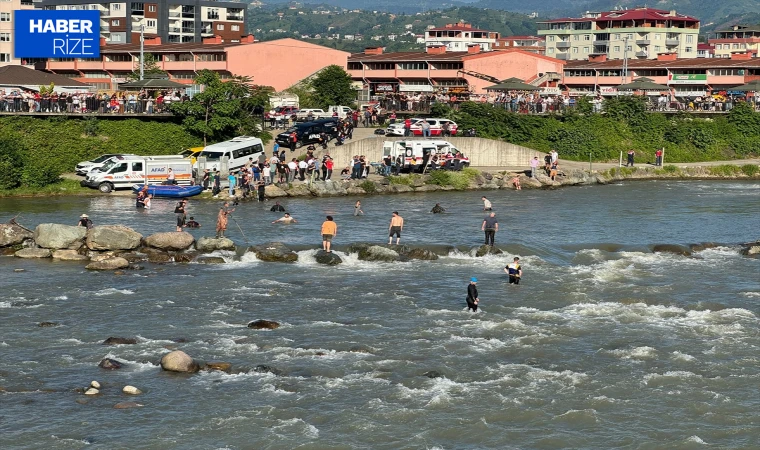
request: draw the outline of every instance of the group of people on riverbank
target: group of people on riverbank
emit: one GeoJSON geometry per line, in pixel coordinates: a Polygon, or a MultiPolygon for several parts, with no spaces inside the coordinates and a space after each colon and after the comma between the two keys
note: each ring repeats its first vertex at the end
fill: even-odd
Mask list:
{"type": "Polygon", "coordinates": [[[143,90],[138,92],[100,93],[87,92],[79,93],[51,93],[28,90],[13,89],[9,91],[0,90],[0,112],[77,114],[94,113],[129,113],[134,114],[143,113],[148,114],[168,112],[171,103],[188,101],[190,97],[177,91],[169,91],[156,93],[143,90]]]}

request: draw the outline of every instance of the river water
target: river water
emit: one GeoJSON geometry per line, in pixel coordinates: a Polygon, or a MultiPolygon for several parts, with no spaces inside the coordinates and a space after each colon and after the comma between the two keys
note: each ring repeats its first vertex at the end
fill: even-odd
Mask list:
{"type": "MultiPolygon", "coordinates": [[[[0,256],[0,356],[0,448],[97,448],[364,449],[758,448],[760,432],[758,425],[760,366],[760,260],[740,256],[737,243],[759,238],[760,184],[747,182],[652,182],[551,190],[488,193],[501,224],[495,241],[506,253],[477,259],[467,250],[482,243],[482,192],[362,197],[365,216],[352,217],[354,198],[287,199],[283,202],[300,223],[272,226],[271,202],[240,204],[234,214],[243,232],[231,220],[229,235],[240,245],[278,240],[301,249],[296,264],[262,263],[250,254],[224,254],[231,262],[224,265],[153,265],[121,275],[87,272],[80,263],[24,260],[0,256]],[[364,262],[343,253],[345,264],[333,268],[317,265],[308,246],[319,246],[319,223],[332,213],[340,228],[334,244],[384,241],[393,209],[406,219],[402,243],[457,246],[440,260],[403,263],[364,262]],[[186,376],[162,372],[157,363],[168,348],[180,348],[199,360],[232,362],[233,373],[207,372],[186,376]],[[720,244],[689,256],[651,252],[653,244],[709,243],[720,244]],[[465,289],[471,276],[478,276],[482,310],[476,314],[465,311],[465,289]],[[501,269],[517,254],[524,264],[523,284],[510,287],[501,269]],[[283,326],[273,331],[248,330],[246,323],[259,318],[279,321],[283,326]],[[93,380],[103,384],[102,395],[89,399],[74,390],[93,380]],[[102,346],[108,336],[137,337],[137,345],[102,346]],[[125,362],[122,370],[105,371],[96,366],[104,356],[125,362]],[[127,383],[145,392],[134,398],[120,392],[127,383]],[[122,401],[138,401],[143,408],[112,409],[122,401]],[[427,212],[438,201],[449,211],[436,216],[427,212]],[[61,323],[52,329],[36,326],[42,320],[61,323]],[[277,370],[279,374],[254,371],[261,364],[277,370]]],[[[145,234],[173,230],[173,203],[157,201],[149,212],[135,211],[129,198],[107,196],[91,198],[0,199],[0,220],[20,214],[19,222],[31,228],[42,222],[74,223],[86,211],[96,224],[123,223],[145,234]]],[[[212,234],[218,203],[190,200],[189,212],[205,227],[192,232],[198,237],[212,234]]]]}

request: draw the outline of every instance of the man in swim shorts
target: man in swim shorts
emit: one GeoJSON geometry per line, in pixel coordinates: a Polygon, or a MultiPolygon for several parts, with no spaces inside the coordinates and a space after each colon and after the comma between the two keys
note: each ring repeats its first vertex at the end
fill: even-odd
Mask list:
{"type": "Polygon", "coordinates": [[[334,236],[337,235],[337,224],[333,220],[333,216],[326,216],[326,221],[322,223],[321,231],[323,243],[323,250],[329,253],[331,252],[331,242],[334,236]]]}
{"type": "Polygon", "coordinates": [[[397,211],[392,212],[392,216],[389,227],[389,240],[388,245],[391,245],[394,234],[396,237],[396,245],[399,245],[400,240],[401,232],[403,228],[403,218],[399,215],[397,211]]]}

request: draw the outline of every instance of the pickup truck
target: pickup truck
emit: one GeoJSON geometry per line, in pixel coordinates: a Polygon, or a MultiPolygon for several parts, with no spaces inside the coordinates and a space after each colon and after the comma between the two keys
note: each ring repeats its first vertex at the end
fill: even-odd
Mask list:
{"type": "Polygon", "coordinates": [[[321,109],[302,109],[295,113],[297,121],[303,121],[314,120],[322,118],[329,118],[330,116],[328,113],[321,109]],[[308,116],[311,115],[311,118],[308,116]]]}

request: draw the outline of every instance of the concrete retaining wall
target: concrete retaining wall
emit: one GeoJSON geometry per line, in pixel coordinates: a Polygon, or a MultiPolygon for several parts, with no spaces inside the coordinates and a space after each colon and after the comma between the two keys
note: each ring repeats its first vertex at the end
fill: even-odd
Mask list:
{"type": "MultiPolygon", "coordinates": [[[[529,162],[532,157],[538,155],[542,161],[543,156],[539,151],[505,142],[480,138],[458,137],[440,138],[448,141],[470,158],[472,167],[529,167],[529,162]]],[[[382,158],[382,142],[386,140],[404,140],[397,137],[393,138],[382,136],[376,136],[354,141],[338,147],[331,146],[327,149],[335,162],[336,170],[345,167],[354,155],[364,155],[372,162],[379,162],[382,158]]]]}

